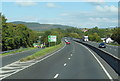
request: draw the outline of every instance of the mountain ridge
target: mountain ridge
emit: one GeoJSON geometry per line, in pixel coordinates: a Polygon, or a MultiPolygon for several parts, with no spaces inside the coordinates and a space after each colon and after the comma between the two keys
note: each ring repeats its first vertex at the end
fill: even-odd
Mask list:
{"type": "Polygon", "coordinates": [[[66,29],[72,27],[72,26],[63,25],[55,24],[42,24],[35,22],[31,22],[17,21],[13,21],[15,22],[11,22],[9,23],[18,24],[23,24],[27,26],[29,28],[33,30],[39,31],[43,31],[56,28],[66,29]]]}

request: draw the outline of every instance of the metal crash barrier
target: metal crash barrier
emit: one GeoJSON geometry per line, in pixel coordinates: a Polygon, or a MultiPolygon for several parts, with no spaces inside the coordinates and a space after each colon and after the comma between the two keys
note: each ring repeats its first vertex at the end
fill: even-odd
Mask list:
{"type": "Polygon", "coordinates": [[[84,45],[88,47],[98,54],[101,58],[102,58],[114,69],[117,74],[118,72],[119,77],[120,75],[120,59],[118,58],[116,58],[110,54],[106,52],[101,50],[98,48],[91,45],[87,44],[81,41],[75,40],[73,40],[84,45]]]}

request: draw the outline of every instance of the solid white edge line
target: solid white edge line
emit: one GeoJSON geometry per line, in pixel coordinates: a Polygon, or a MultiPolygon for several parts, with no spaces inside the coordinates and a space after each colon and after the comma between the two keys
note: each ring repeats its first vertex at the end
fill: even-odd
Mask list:
{"type": "Polygon", "coordinates": [[[62,48],[51,54],[45,57],[40,60],[35,62],[35,63],[30,64],[30,65],[23,68],[19,70],[16,70],[16,72],[9,74],[6,76],[2,78],[0,78],[0,80],[1,80],[10,76],[14,74],[27,68],[39,62],[41,62],[41,61],[46,59],[51,56],[60,51],[64,48],[65,48],[66,44],[62,47],[62,48]]]}
{"type": "Polygon", "coordinates": [[[113,81],[113,79],[110,75],[102,64],[99,60],[91,50],[85,46],[79,43],[77,44],[79,44],[86,48],[89,52],[90,50],[90,52],[97,61],[102,68],[103,70],[111,81],[113,81]]]}
{"type": "Polygon", "coordinates": [[[54,79],[58,77],[59,75],[60,74],[56,74],[54,77],[54,79]]]}

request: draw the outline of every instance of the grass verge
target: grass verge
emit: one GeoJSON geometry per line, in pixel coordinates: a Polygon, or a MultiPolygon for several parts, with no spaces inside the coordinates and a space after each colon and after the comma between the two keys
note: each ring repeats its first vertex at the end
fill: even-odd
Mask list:
{"type": "Polygon", "coordinates": [[[108,43],[110,44],[107,45],[119,46],[120,46],[119,44],[108,43]]]}
{"type": "Polygon", "coordinates": [[[45,49],[39,51],[34,54],[21,59],[20,61],[23,62],[23,61],[27,61],[39,58],[41,56],[45,55],[54,51],[60,48],[64,45],[63,41],[61,44],[54,46],[45,48],[45,49]]]}
{"type": "Polygon", "coordinates": [[[5,53],[1,54],[2,55],[6,55],[15,53],[22,52],[27,50],[36,49],[32,47],[33,48],[28,48],[18,49],[18,50],[5,53]]]}

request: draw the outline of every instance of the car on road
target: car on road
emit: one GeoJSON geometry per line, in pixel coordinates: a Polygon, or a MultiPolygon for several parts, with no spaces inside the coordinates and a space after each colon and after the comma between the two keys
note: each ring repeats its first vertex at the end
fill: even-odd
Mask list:
{"type": "Polygon", "coordinates": [[[71,42],[67,41],[66,44],[71,44],[71,42]]]}
{"type": "Polygon", "coordinates": [[[66,39],[65,40],[66,44],[71,44],[71,42],[66,39]]]}
{"type": "Polygon", "coordinates": [[[103,42],[99,44],[99,48],[106,48],[106,44],[103,42]]]}

